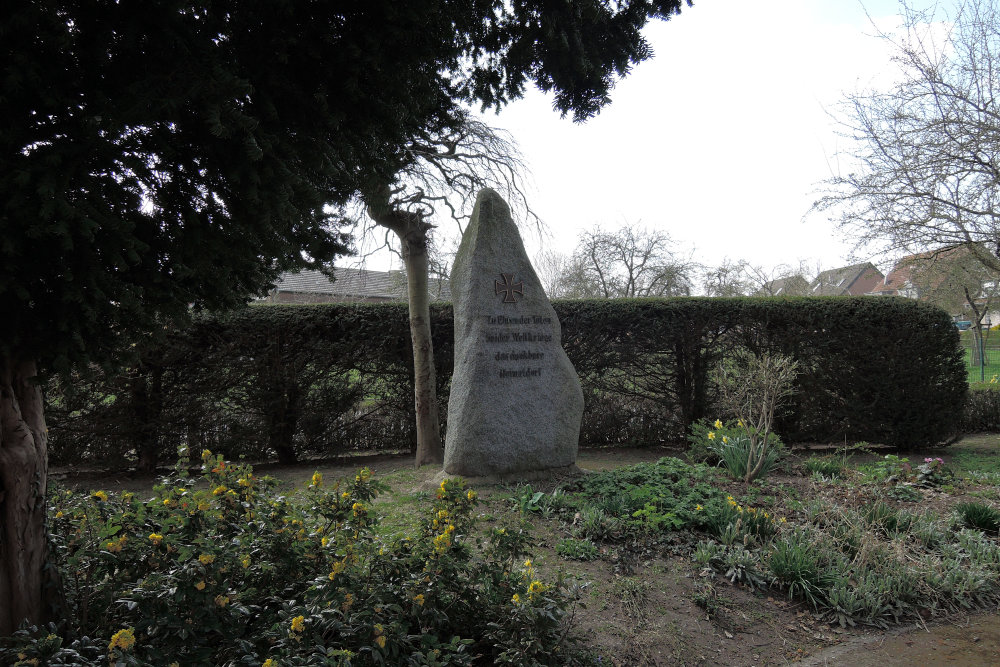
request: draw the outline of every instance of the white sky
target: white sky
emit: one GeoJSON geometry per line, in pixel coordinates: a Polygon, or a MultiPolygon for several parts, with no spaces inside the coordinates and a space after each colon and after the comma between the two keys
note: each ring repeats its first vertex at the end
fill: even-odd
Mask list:
{"type": "MultiPolygon", "coordinates": [[[[578,125],[552,111],[550,99],[534,90],[486,122],[511,131],[531,169],[529,203],[550,230],[551,237],[541,241],[531,231],[523,233],[530,256],[543,245],[569,254],[580,232],[598,224],[607,229],[629,222],[667,232],[700,263],[714,267],[727,258],[768,266],[805,260],[813,267],[832,268],[850,263],[853,245],[825,216],[808,213],[820,182],[838,168],[837,152],[849,148],[830,116],[846,92],[887,83],[894,70],[886,44],[876,37],[866,10],[881,28],[899,25],[897,0],[820,0],[773,0],[764,4],[737,0],[695,0],[695,5],[669,21],[653,23],[645,30],[656,56],[638,66],[613,91],[611,104],[597,117],[578,125]]],[[[918,8],[932,4],[932,0],[914,0],[918,8]]],[[[861,253],[856,259],[884,261],[861,253]]],[[[371,260],[369,268],[385,268],[371,260]]],[[[448,233],[450,221],[441,224],[448,233]]]]}

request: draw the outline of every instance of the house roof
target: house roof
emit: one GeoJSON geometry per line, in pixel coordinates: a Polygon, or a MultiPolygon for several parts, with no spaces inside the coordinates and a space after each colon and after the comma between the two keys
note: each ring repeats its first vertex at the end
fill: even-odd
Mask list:
{"type": "MultiPolygon", "coordinates": [[[[407,301],[407,287],[405,274],[401,271],[376,271],[339,267],[335,267],[333,271],[334,281],[318,270],[305,270],[293,273],[283,273],[276,282],[274,292],[284,292],[330,296],[345,300],[377,299],[403,301],[407,301]]],[[[433,301],[450,301],[451,297],[448,280],[432,279],[429,282],[429,294],[433,301]]]]}
{"type": "Polygon", "coordinates": [[[885,276],[872,264],[868,262],[832,269],[819,273],[810,285],[810,294],[817,296],[831,296],[860,295],[868,293],[878,285],[884,281],[885,276]]]}

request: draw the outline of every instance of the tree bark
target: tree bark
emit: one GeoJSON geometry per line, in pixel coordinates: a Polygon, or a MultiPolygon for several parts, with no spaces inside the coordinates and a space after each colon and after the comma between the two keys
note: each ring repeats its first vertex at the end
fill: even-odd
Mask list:
{"type": "Polygon", "coordinates": [[[44,420],[41,389],[33,382],[37,374],[35,361],[0,357],[0,637],[12,634],[25,619],[34,625],[43,622],[48,615],[45,570],[48,549],[46,529],[47,431],[44,420]]]}
{"type": "Polygon", "coordinates": [[[163,369],[158,367],[149,367],[140,363],[129,383],[134,421],[131,425],[130,435],[133,447],[137,454],[137,470],[146,473],[153,473],[158,465],[160,452],[159,425],[162,414],[162,383],[163,369]]]}
{"type": "Polygon", "coordinates": [[[428,260],[426,234],[421,239],[405,240],[403,244],[403,258],[407,276],[407,284],[410,328],[414,362],[414,390],[417,437],[417,447],[415,457],[415,467],[432,463],[443,463],[443,451],[440,434],[439,409],[436,392],[436,377],[430,321],[428,287],[428,260]]]}
{"type": "Polygon", "coordinates": [[[414,362],[414,393],[416,420],[417,444],[415,455],[415,467],[433,463],[443,463],[443,450],[440,434],[439,409],[436,391],[436,379],[430,321],[428,287],[429,264],[428,259],[428,233],[432,226],[421,213],[394,208],[390,202],[390,188],[384,184],[378,184],[365,195],[368,213],[377,224],[390,230],[400,239],[401,253],[406,271],[410,328],[414,362]]]}

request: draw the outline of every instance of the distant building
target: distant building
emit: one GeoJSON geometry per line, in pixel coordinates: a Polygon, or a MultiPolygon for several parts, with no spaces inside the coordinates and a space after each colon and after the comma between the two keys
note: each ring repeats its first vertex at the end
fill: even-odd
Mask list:
{"type": "Polygon", "coordinates": [[[810,283],[802,275],[794,275],[785,277],[770,281],[754,292],[752,296],[758,297],[763,296],[804,296],[809,294],[810,283]]]}
{"type": "Polygon", "coordinates": [[[884,282],[885,277],[872,263],[862,263],[821,272],[809,285],[809,296],[857,296],[871,293],[873,289],[884,282]]]}
{"type": "MultiPolygon", "coordinates": [[[[334,281],[319,271],[313,270],[282,274],[265,301],[274,303],[305,304],[347,302],[407,302],[406,275],[401,271],[375,271],[336,267],[333,271],[334,281]]],[[[429,282],[429,294],[431,301],[451,301],[449,281],[431,278],[429,282]]]]}

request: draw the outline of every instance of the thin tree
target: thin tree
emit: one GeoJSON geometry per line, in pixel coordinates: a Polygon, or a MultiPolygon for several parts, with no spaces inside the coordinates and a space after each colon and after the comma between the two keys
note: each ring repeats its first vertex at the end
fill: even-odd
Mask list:
{"type": "Polygon", "coordinates": [[[841,116],[845,135],[852,141],[845,160],[850,169],[827,180],[825,195],[815,204],[814,210],[828,212],[863,246],[876,246],[901,255],[962,246],[993,271],[1000,270],[1000,70],[1000,12],[992,0],[968,0],[957,5],[950,17],[915,10],[910,4],[903,3],[904,32],[899,36],[883,32],[879,35],[890,44],[902,78],[888,89],[863,91],[847,96],[841,116]]]}
{"type": "Polygon", "coordinates": [[[530,218],[539,221],[528,206],[523,185],[524,167],[518,148],[510,136],[465,113],[455,127],[425,134],[408,145],[407,151],[411,158],[390,183],[381,182],[364,191],[362,196],[372,221],[395,235],[406,274],[409,317],[414,366],[414,395],[417,437],[415,466],[443,462],[443,456],[429,307],[430,244],[435,220],[443,214],[461,226],[470,215],[477,193],[486,186],[502,192],[530,218]]]}

